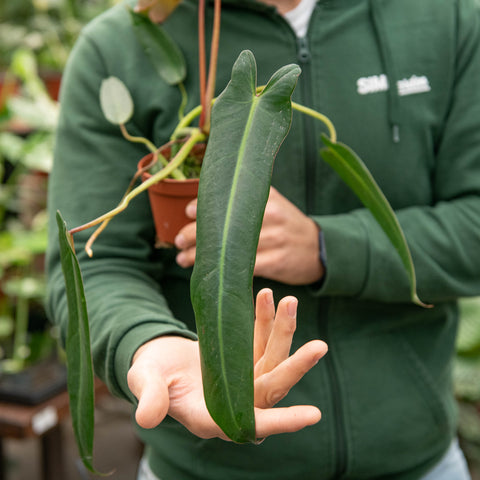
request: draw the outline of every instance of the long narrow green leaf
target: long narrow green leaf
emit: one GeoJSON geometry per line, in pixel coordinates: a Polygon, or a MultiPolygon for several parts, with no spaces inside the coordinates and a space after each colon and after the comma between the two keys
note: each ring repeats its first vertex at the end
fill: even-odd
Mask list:
{"type": "Polygon", "coordinates": [[[73,429],[81,458],[86,468],[97,474],[92,464],[94,429],[94,377],[90,346],[89,324],[82,278],[77,258],[72,247],[72,241],[60,212],[57,212],[56,218],[59,231],[60,253],[63,273],[65,278],[69,317],[66,344],[67,368],[67,380],[73,429]]]}
{"type": "Polygon", "coordinates": [[[186,73],[186,65],[184,57],[178,46],[170,37],[162,27],[154,23],[146,17],[131,10],[130,10],[134,31],[146,54],[152,63],[155,69],[162,79],[170,85],[177,85],[185,79],[186,73]]]}
{"type": "Polygon", "coordinates": [[[191,284],[191,293],[196,319],[200,345],[205,398],[211,416],[229,438],[237,442],[255,441],[255,430],[253,384],[253,323],[254,317],[252,291],[253,271],[257,243],[269,190],[273,161],[291,123],[291,95],[300,72],[299,66],[293,65],[284,67],[274,74],[260,96],[256,95],[256,65],[252,52],[245,51],[240,54],[233,68],[231,81],[215,103],[212,112],[212,128],[201,173],[198,200],[197,235],[197,253],[191,284]]]}
{"type": "Polygon", "coordinates": [[[422,306],[426,306],[418,297],[416,289],[416,279],[414,267],[409,248],[397,218],[391,206],[364,163],[350,148],[343,144],[331,142],[326,136],[322,136],[322,140],[327,147],[321,150],[321,154],[324,159],[337,173],[371,212],[388,237],[390,241],[398,253],[409,277],[412,302],[422,306]]]}

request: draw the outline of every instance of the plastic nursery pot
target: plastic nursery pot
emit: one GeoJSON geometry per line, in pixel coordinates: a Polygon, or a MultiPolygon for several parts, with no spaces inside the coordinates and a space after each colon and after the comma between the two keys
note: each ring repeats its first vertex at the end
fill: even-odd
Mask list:
{"type": "MultiPolygon", "coordinates": [[[[148,192],[157,238],[157,246],[173,245],[175,237],[181,228],[191,221],[185,214],[185,209],[188,203],[197,197],[198,192],[199,178],[194,179],[178,180],[167,178],[159,182],[148,188],[148,192]]],[[[139,170],[149,164],[152,160],[154,154],[149,154],[140,160],[138,167],[139,170]]],[[[148,180],[152,175],[145,171],[142,175],[142,181],[148,180]]]]}

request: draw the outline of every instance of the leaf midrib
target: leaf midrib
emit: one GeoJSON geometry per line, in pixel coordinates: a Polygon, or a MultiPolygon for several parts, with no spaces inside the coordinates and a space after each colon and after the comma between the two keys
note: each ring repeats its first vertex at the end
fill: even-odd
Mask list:
{"type": "Polygon", "coordinates": [[[222,237],[222,246],[220,254],[219,279],[218,295],[219,301],[218,306],[217,329],[219,340],[220,356],[221,362],[222,378],[224,382],[228,405],[232,418],[235,419],[234,411],[226,377],[226,371],[224,345],[222,340],[223,332],[222,324],[223,298],[221,294],[223,290],[223,283],[227,244],[227,239],[229,231],[231,214],[233,207],[233,203],[237,189],[238,180],[244,161],[244,155],[249,134],[252,128],[253,120],[260,97],[254,95],[252,101],[242,140],[238,152],[235,173],[233,178],[231,192],[228,201],[225,220],[222,237]]]}

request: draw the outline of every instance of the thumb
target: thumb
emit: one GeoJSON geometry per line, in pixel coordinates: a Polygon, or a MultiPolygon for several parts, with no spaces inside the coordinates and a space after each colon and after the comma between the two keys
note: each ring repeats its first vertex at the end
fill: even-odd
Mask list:
{"type": "Polygon", "coordinates": [[[135,416],[136,421],[141,428],[153,428],[159,425],[163,420],[167,414],[169,409],[169,395],[168,386],[160,372],[156,369],[142,367],[141,363],[135,363],[128,372],[128,384],[131,391],[138,400],[135,416]]]}

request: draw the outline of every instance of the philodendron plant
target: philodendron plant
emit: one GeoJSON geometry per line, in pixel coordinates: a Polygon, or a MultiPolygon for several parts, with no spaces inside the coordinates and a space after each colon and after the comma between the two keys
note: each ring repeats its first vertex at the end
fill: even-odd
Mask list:
{"type": "MultiPolygon", "coordinates": [[[[289,129],[294,109],[326,123],[330,137],[322,136],[324,147],[321,152],[323,159],[333,167],[375,217],[399,254],[410,279],[412,302],[423,306],[416,293],[415,274],[409,250],[393,210],[363,163],[351,149],[337,141],[334,126],[322,114],[292,102],[291,97],[301,70],[297,65],[288,65],[274,73],[266,86],[256,86],[256,63],[251,51],[243,51],[233,66],[231,80],[225,89],[217,98],[213,98],[215,65],[220,21],[220,0],[216,0],[209,82],[201,80],[202,104],[187,114],[183,113],[184,101],[180,107],[180,119],[168,145],[179,144],[178,153],[147,182],[128,190],[118,207],[85,225],[69,230],[60,214],[57,215],[62,261],[69,307],[69,322],[66,346],[72,419],[81,456],[87,468],[94,471],[91,460],[93,443],[94,417],[93,371],[90,351],[89,324],[80,268],[74,252],[72,233],[100,224],[87,246],[87,252],[92,255],[92,242],[113,216],[127,208],[131,199],[170,174],[181,178],[181,165],[196,142],[208,142],[201,171],[198,198],[196,259],[191,280],[191,299],[195,313],[200,348],[205,400],[211,416],[229,438],[236,442],[255,442],[253,366],[253,333],[254,313],[252,297],[253,271],[258,240],[269,191],[274,158],[289,129]],[[193,125],[199,116],[198,126],[193,125]]],[[[181,52],[160,27],[138,12],[131,12],[133,28],[163,80],[182,89],[185,70],[181,52]]],[[[109,78],[102,86],[101,101],[107,119],[118,124],[127,140],[143,143],[159,159],[164,147],[157,148],[148,140],[129,136],[125,126],[133,111],[133,102],[121,80],[109,78]]],[[[165,17],[164,8],[179,2],[158,0],[148,2],[147,12],[156,21],[165,17]]],[[[201,18],[205,2],[199,0],[199,13],[201,18]]],[[[202,57],[203,38],[200,34],[199,43],[202,57]]]]}

